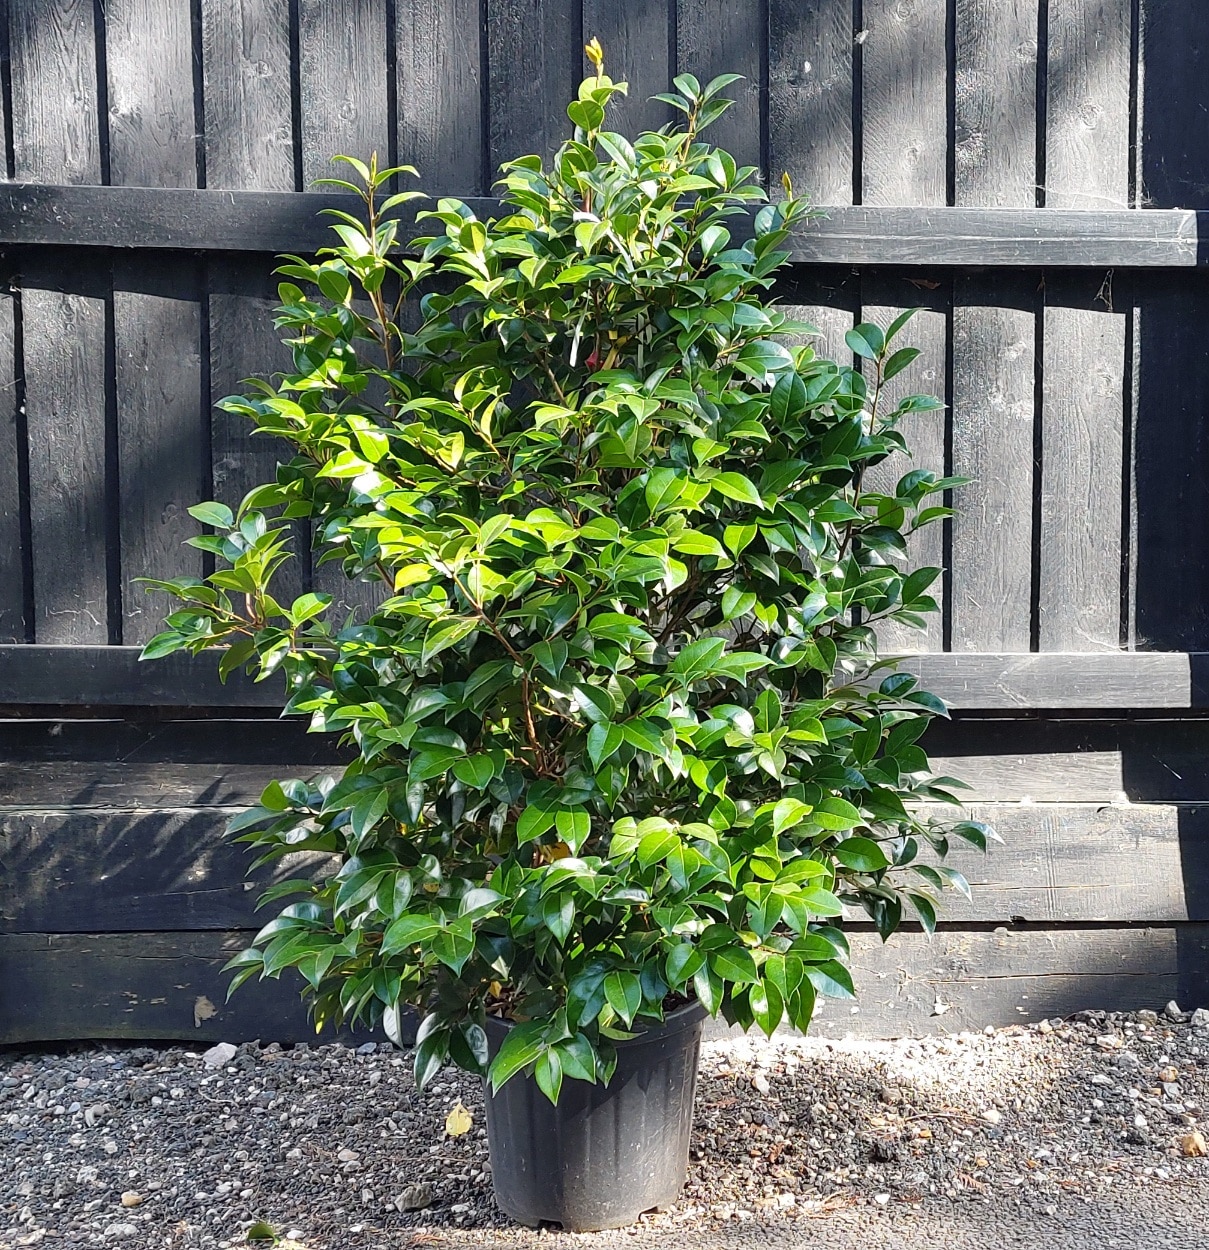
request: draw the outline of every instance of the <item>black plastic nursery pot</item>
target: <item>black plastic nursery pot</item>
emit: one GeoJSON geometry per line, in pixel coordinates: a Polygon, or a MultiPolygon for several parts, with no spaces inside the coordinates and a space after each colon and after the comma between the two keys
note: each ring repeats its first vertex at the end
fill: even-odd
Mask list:
{"type": "MultiPolygon", "coordinates": [[[[667,1016],[664,1022],[619,1045],[616,1070],[608,1086],[565,1079],[557,1106],[552,1105],[531,1077],[515,1076],[494,1095],[486,1091],[486,1119],[495,1195],[501,1209],[521,1224],[557,1223],[569,1231],[584,1232],[624,1226],[646,1211],[671,1205],[678,1197],[686,1179],[694,1095],[705,1010],[693,1002],[667,1016]]],[[[490,1052],[494,1056],[511,1025],[489,1018],[487,1028],[490,1052]]]]}

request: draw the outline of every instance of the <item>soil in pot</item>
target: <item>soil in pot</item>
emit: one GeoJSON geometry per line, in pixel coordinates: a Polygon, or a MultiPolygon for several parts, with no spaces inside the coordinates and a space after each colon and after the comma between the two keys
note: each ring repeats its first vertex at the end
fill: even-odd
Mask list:
{"type": "MultiPolygon", "coordinates": [[[[487,1128],[496,1200],[503,1212],[530,1228],[547,1221],[581,1233],[631,1224],[645,1211],[669,1206],[677,1200],[686,1178],[694,1095],[705,1010],[692,1002],[669,1015],[663,1023],[618,1046],[617,1068],[608,1086],[565,1080],[557,1106],[551,1104],[531,1076],[515,1076],[493,1095],[488,1087],[485,1095],[487,1128]]],[[[505,1021],[488,1020],[488,1040],[493,1056],[511,1027],[505,1021]]]]}

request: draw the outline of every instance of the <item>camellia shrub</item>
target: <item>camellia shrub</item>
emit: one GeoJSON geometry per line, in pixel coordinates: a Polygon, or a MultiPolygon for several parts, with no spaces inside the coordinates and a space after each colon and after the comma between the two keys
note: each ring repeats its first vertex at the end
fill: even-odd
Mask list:
{"type": "Polygon", "coordinates": [[[938,568],[908,569],[908,535],[950,514],[940,500],[953,481],[907,465],[893,489],[866,486],[869,468],[906,452],[911,417],[939,405],[928,396],[885,403],[883,389],[918,353],[897,343],[909,315],[847,334],[860,368],[818,357],[803,326],[772,302],[771,287],[810,211],[800,197],[768,202],[756,174],[701,138],[725,108],[729,75],[703,87],[686,74],[666,99],[682,120],[632,141],[605,128],[607,104],[622,92],[596,65],[567,111],[575,131],[548,163],[533,155],[504,166],[502,215],[486,222],[452,198],[418,215],[432,235],[403,241],[394,211],[418,193],[386,194],[401,173],[345,158],[363,214],[335,213],[337,242],[314,262],[287,258],[278,321],[293,352],[293,372],[221,402],[295,453],[235,513],[215,502],[192,509],[214,532],[191,540],[220,565],[208,578],[152,584],[180,601],[144,657],[221,647],[220,670],[285,675],[288,714],[343,738],[356,753],[340,779],[276,781],[231,827],[271,862],[301,851],[327,853],[328,874],[274,884],[264,901],[289,901],[234,961],[234,983],[299,969],[317,1021],[381,1022],[397,1040],[404,1007],[420,1013],[415,1072],[421,1086],[446,1062],[486,1072],[488,1014],[515,1022],[489,1069],[495,1086],[526,1070],[553,1101],[564,1079],[608,1080],[618,1040],[690,999],[741,1027],[809,1026],[817,994],[851,995],[841,912],[865,912],[885,938],[908,916],[933,929],[938,890],[967,883],[941,861],[953,836],[984,848],[990,830],[975,822],[937,822],[955,782],[933,777],[918,738],[944,704],[877,656],[878,625],[922,622],[938,568]],[[348,578],[381,583],[381,602],[358,619],[336,620],[320,593],[279,604],[272,593],[292,518],[309,518],[320,560],[338,560],[348,578]]]}

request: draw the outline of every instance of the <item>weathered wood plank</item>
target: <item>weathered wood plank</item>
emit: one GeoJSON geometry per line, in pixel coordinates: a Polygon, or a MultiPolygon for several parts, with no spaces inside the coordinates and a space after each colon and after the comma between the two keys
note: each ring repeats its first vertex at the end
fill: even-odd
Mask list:
{"type": "MultiPolygon", "coordinates": [[[[332,1031],[317,1035],[299,995],[300,980],[286,972],[280,980],[251,983],[225,1002],[229,977],[221,971],[223,964],[249,942],[253,930],[221,933],[69,935],[0,935],[0,982],[6,991],[0,1001],[0,1044],[102,1038],[179,1040],[203,1044],[218,1041],[331,1041],[342,1035],[332,1031]]],[[[356,1043],[379,1036],[360,1030],[351,1035],[356,1043]]]]}
{"type": "Polygon", "coordinates": [[[904,4],[894,0],[863,0],[864,38],[860,46],[862,61],[862,106],[861,203],[877,205],[944,205],[947,201],[946,6],[941,4],[904,4]]]}
{"type": "MultiPolygon", "coordinates": [[[[1077,750],[1041,752],[1022,739],[1017,754],[934,754],[929,759],[936,774],[956,777],[970,788],[957,792],[963,802],[1088,803],[1108,804],[1125,800],[1125,761],[1120,750],[1077,750]]],[[[4,766],[0,765],[0,796],[3,792],[4,766]]],[[[970,736],[970,722],[962,722],[961,728],[970,736]]],[[[1130,794],[1133,799],[1159,796],[1130,794]]]]}
{"type": "MultiPolygon", "coordinates": [[[[1193,685],[1192,660],[1200,661],[1200,654],[1152,652],[1095,653],[929,653],[902,656],[899,667],[919,675],[922,683],[956,708],[982,710],[1180,708],[1209,706],[1209,698],[1200,684],[1193,685]]],[[[139,665],[135,647],[0,645],[0,706],[63,705],[65,697],[78,706],[115,707],[140,706],[238,708],[279,707],[283,696],[275,679],[255,685],[236,673],[223,686],[216,679],[217,655],[194,657],[178,655],[139,665]]]]}
{"type": "MultiPolygon", "coordinates": [[[[151,809],[252,805],[271,779],[341,771],[337,761],[307,762],[302,758],[255,764],[206,761],[202,763],[103,761],[64,759],[10,761],[0,746],[0,808],[151,809]]],[[[972,787],[960,795],[968,802],[1115,802],[1126,796],[1126,763],[1121,749],[1052,751],[1043,754],[1023,746],[1015,754],[934,755],[931,761],[936,772],[957,777],[972,787]]],[[[1181,785],[1175,799],[1195,794],[1209,803],[1209,788],[1202,768],[1195,786],[1181,785]]],[[[1160,794],[1130,793],[1131,799],[1171,799],[1170,787],[1160,794]]],[[[231,746],[226,754],[236,754],[239,748],[231,746]]],[[[29,732],[29,722],[19,722],[29,732]]],[[[113,728],[104,722],[107,735],[113,728]]]]}
{"type": "Polygon", "coordinates": [[[1069,1015],[1084,1009],[1123,1011],[1149,1008],[1156,1011],[1173,998],[1187,1008],[1209,1002],[1209,925],[1116,929],[997,929],[991,932],[942,928],[931,942],[919,934],[902,933],[884,947],[873,934],[853,934],[853,962],[857,1003],[829,999],[811,1027],[821,1037],[889,1037],[980,1029],[988,1025],[1020,1024],[1069,1015]]]}
{"type": "Polygon", "coordinates": [[[1131,436],[1133,475],[1131,555],[1133,630],[1130,644],[1149,650],[1199,649],[1199,639],[1209,638],[1209,565],[1189,520],[1209,513],[1209,479],[1205,471],[1209,449],[1209,370],[1200,366],[1205,339],[1199,328],[1209,322],[1209,291],[1204,284],[1179,282],[1166,275],[1149,275],[1147,281],[1136,285],[1132,295],[1136,357],[1131,436]]]}
{"type": "MultiPolygon", "coordinates": [[[[239,807],[135,808],[66,807],[88,791],[77,784],[64,790],[56,809],[0,810],[0,932],[100,932],[201,929],[255,926],[257,888],[244,879],[254,855],[225,836],[226,821],[239,807]]],[[[1209,921],[1209,807],[1199,805],[1057,804],[971,804],[963,814],[990,824],[1004,839],[986,855],[957,846],[948,862],[966,874],[973,888],[972,902],[951,891],[943,895],[942,916],[952,922],[1004,922],[1016,919],[1048,923],[1209,921]]],[[[326,858],[312,854],[255,874],[256,887],[280,879],[329,872],[326,858]]],[[[283,775],[317,775],[310,770],[278,770],[283,775]]],[[[245,768],[235,775],[244,788],[251,775],[245,768]]],[[[956,818],[957,812],[935,809],[938,818],[956,818]]],[[[220,782],[209,792],[226,797],[220,782]]]]}
{"type": "Polygon", "coordinates": [[[112,182],[125,185],[151,187],[197,187],[197,122],[194,105],[192,27],[192,0],[107,0],[105,7],[105,42],[108,85],[110,164],[112,182]]]}
{"type": "MultiPolygon", "coordinates": [[[[300,0],[300,84],[304,191],[313,189],[316,178],[348,176],[352,171],[332,159],[340,154],[367,161],[375,151],[382,167],[390,163],[386,50],[386,7],[375,0],[300,0]]],[[[375,599],[370,587],[348,582],[336,564],[312,565],[310,584],[316,590],[334,595],[333,616],[343,620],[350,607],[367,608],[375,599]]],[[[271,330],[267,326],[258,337],[263,344],[271,330]]],[[[264,361],[255,364],[256,373],[265,371],[264,361]]],[[[291,567],[290,576],[301,569],[291,567]]]]}
{"type": "Polygon", "coordinates": [[[160,629],[163,616],[175,606],[164,594],[148,595],[137,579],[143,577],[162,579],[203,575],[202,553],[182,544],[201,530],[186,510],[210,493],[206,479],[208,415],[201,413],[202,369],[200,352],[202,315],[195,262],[174,258],[157,266],[154,276],[128,261],[115,263],[114,310],[123,620],[123,642],[143,643],[160,629]]]}
{"type": "MultiPolygon", "coordinates": [[[[206,167],[209,184],[241,189],[218,193],[232,204],[240,194],[257,195],[259,189],[285,192],[281,199],[310,210],[316,201],[293,195],[295,175],[291,106],[289,6],[277,0],[222,0],[202,6],[205,57],[206,167]]],[[[228,256],[209,259],[206,272],[207,294],[205,304],[209,348],[207,392],[210,404],[241,391],[242,379],[290,369],[291,357],[272,325],[276,290],[269,261],[228,256]]],[[[290,449],[280,440],[254,435],[247,419],[213,407],[208,418],[210,481],[203,493],[235,508],[252,487],[274,479],[278,459],[289,459],[290,449]]],[[[293,599],[309,580],[309,526],[294,523],[294,548],[297,558],[279,573],[279,598],[293,599]]],[[[281,250],[296,250],[297,242],[281,250]]]]}
{"type": "MultiPolygon", "coordinates": [[[[284,703],[284,687],[275,680],[254,684],[240,673],[232,674],[224,686],[217,677],[217,656],[188,657],[180,654],[140,665],[137,647],[63,645],[41,646],[0,646],[0,702],[11,705],[62,704],[64,697],[81,706],[130,707],[138,706],[279,707],[284,703]]],[[[65,606],[57,610],[60,616],[88,612],[87,594],[99,596],[104,609],[103,562],[100,573],[92,572],[83,588],[65,584],[59,587],[65,606]]],[[[71,621],[56,620],[54,603],[40,602],[39,626],[45,615],[48,629],[56,628],[65,635],[71,633],[71,621]]],[[[83,528],[84,517],[76,531],[76,553],[80,550],[81,536],[91,546],[93,536],[83,528]]],[[[40,585],[35,564],[35,592],[40,585]]],[[[101,632],[94,621],[93,632],[101,632]]],[[[104,625],[103,615],[96,620],[104,625]]]]}
{"type": "MultiPolygon", "coordinates": [[[[273,310],[277,304],[268,264],[254,267],[235,259],[211,261],[208,267],[210,399],[215,406],[225,396],[242,393],[241,381],[252,376],[267,376],[292,369],[291,355],[273,325],[273,310]]],[[[293,450],[282,440],[254,433],[254,426],[247,418],[213,407],[210,423],[211,496],[235,509],[250,489],[275,479],[277,463],[290,460],[293,450]]],[[[309,582],[310,530],[306,522],[294,522],[292,540],[295,557],[276,574],[277,596],[281,601],[292,601],[309,582]]]]}
{"type": "MultiPolygon", "coordinates": [[[[1070,1014],[1081,1009],[1120,1010],[1157,1009],[1173,997],[1187,1008],[1209,1001],[1204,971],[1209,965],[1209,932],[1204,924],[1119,930],[1083,929],[941,930],[931,943],[918,934],[902,933],[886,947],[871,933],[852,934],[857,1004],[828,1000],[811,1029],[816,1035],[889,1037],[1021,1023],[1070,1014]]],[[[227,980],[220,967],[252,937],[250,930],[221,933],[72,935],[0,935],[0,981],[7,991],[0,1003],[0,1044],[96,1038],[133,1038],[194,1041],[323,1041],[307,1021],[293,979],[248,984],[224,1004],[227,980]]]]}
{"type": "MultiPolygon", "coordinates": [[[[254,804],[270,781],[290,777],[306,778],[343,771],[339,764],[316,765],[298,760],[272,764],[155,762],[130,764],[127,760],[94,762],[58,759],[45,761],[0,762],[0,808],[149,811],[195,808],[244,807],[254,804]]],[[[238,747],[231,747],[228,753],[238,754],[238,747]]],[[[1069,756],[1062,758],[1076,761],[1081,757],[1069,756]]]]}
{"type": "MultiPolygon", "coordinates": [[[[906,308],[919,308],[895,343],[896,348],[911,346],[921,350],[917,360],[884,388],[879,404],[879,412],[890,412],[903,397],[919,393],[945,398],[950,286],[946,281],[933,291],[913,286],[901,278],[871,277],[861,282],[865,303],[861,318],[885,328],[906,308]]],[[[893,493],[898,480],[909,471],[923,469],[945,476],[947,410],[912,415],[900,428],[911,448],[911,458],[896,454],[870,470],[865,479],[869,488],[893,493]]],[[[945,629],[941,613],[930,616],[925,631],[889,624],[878,629],[879,646],[882,653],[943,650],[945,629]]],[[[908,538],[907,567],[945,567],[944,523],[937,523],[908,538]]],[[[945,576],[935,581],[930,592],[943,609],[945,576]]]]}
{"type": "Polygon", "coordinates": [[[707,141],[729,150],[740,166],[749,165],[763,167],[765,114],[762,104],[763,76],[762,60],[768,37],[762,4],[734,4],[726,0],[676,0],[677,73],[693,73],[703,86],[715,77],[727,73],[743,74],[743,81],[733,83],[721,94],[735,102],[707,133],[707,141]]]}
{"type": "Polygon", "coordinates": [[[614,80],[628,82],[628,96],[614,98],[607,124],[610,129],[632,136],[645,130],[656,130],[672,119],[673,112],[668,105],[652,99],[654,95],[672,90],[672,79],[678,71],[674,65],[676,49],[670,45],[673,16],[671,5],[658,3],[618,4],[613,0],[583,0],[583,33],[585,41],[598,38],[605,52],[605,72],[614,80]]]}
{"type": "MultiPolygon", "coordinates": [[[[151,712],[135,718],[114,717],[63,718],[55,716],[0,719],[0,759],[16,766],[12,795],[25,794],[22,769],[27,766],[34,769],[32,785],[36,787],[38,766],[74,768],[77,783],[90,786],[91,769],[112,765],[125,773],[137,790],[140,767],[195,769],[203,780],[210,766],[216,780],[228,766],[268,766],[280,772],[302,768],[303,774],[338,767],[349,755],[338,746],[339,734],[310,733],[305,718],[280,719],[267,709],[244,714],[175,717],[151,712]]],[[[9,806],[21,799],[4,800],[9,806]]],[[[148,773],[147,786],[154,785],[148,773]]]]}
{"type": "Polygon", "coordinates": [[[299,0],[299,73],[303,190],[310,190],[317,178],[346,176],[348,169],[331,162],[336,155],[348,155],[365,161],[376,151],[383,166],[389,162],[385,6],[378,0],[299,0]]]}
{"type": "MultiPolygon", "coordinates": [[[[946,203],[946,154],[945,12],[942,6],[893,5],[879,0],[867,0],[862,9],[866,36],[860,46],[862,62],[862,110],[861,197],[869,204],[926,205],[946,203]]],[[[891,383],[884,398],[890,403],[911,390],[938,392],[944,398],[947,343],[947,311],[942,301],[933,301],[933,308],[914,317],[909,340],[922,350],[922,365],[891,383]]],[[[905,431],[914,451],[912,465],[894,457],[871,472],[869,486],[889,490],[909,466],[937,470],[944,475],[947,415],[942,411],[912,419],[905,431]]],[[[923,292],[900,280],[862,280],[862,319],[886,325],[905,307],[912,307],[923,292]]],[[[881,634],[885,651],[942,649],[945,626],[935,617],[924,632],[887,626],[881,634]]],[[[934,527],[913,539],[908,560],[914,565],[943,566],[943,529],[934,527]]]]}
{"type": "Polygon", "coordinates": [[[422,185],[439,186],[442,194],[473,195],[485,193],[482,87],[480,0],[413,0],[396,6],[396,90],[398,121],[398,161],[417,166],[422,185]]]}
{"type": "Polygon", "coordinates": [[[1036,91],[1038,16],[1038,0],[964,0],[956,6],[954,103],[955,117],[954,188],[956,204],[1030,208],[1036,203],[1037,183],[1036,91]]]}
{"type": "Polygon", "coordinates": [[[1204,844],[1209,832],[1209,808],[1198,806],[1107,804],[1016,804],[972,804],[965,810],[971,818],[989,823],[1005,840],[984,855],[971,848],[955,847],[947,862],[967,875],[972,887],[972,902],[950,891],[943,895],[942,917],[951,922],[1022,920],[1048,923],[1209,921],[1209,849],[1204,844]]]}
{"type": "Polygon", "coordinates": [[[24,0],[8,6],[12,93],[12,122],[15,175],[18,179],[69,184],[101,183],[94,4],[87,0],[24,0]]]}
{"type": "MultiPolygon", "coordinates": [[[[184,720],[0,720],[0,806],[11,808],[154,808],[239,805],[252,802],[271,778],[338,772],[350,757],[334,735],[308,734],[305,720],[193,718],[184,720]]],[[[984,718],[961,714],[952,721],[934,721],[923,742],[937,772],[960,777],[973,787],[962,794],[970,802],[1209,804],[1209,721],[1199,718],[1158,720],[1062,719],[1034,716],[984,718]]]]}
{"type": "Polygon", "coordinates": [[[13,292],[4,290],[0,292],[0,643],[22,643],[27,637],[26,610],[32,587],[28,584],[25,521],[23,517],[21,483],[26,454],[25,419],[18,380],[21,368],[17,353],[17,298],[13,292]]]}
{"type": "Polygon", "coordinates": [[[201,7],[203,50],[206,182],[209,187],[276,190],[293,190],[295,178],[291,108],[289,6],[281,0],[205,0],[201,7]]]}
{"type": "Polygon", "coordinates": [[[1105,652],[1101,653],[1050,653],[1046,654],[976,653],[927,654],[902,659],[900,668],[919,674],[922,684],[946,700],[954,708],[984,709],[1193,707],[1193,693],[1189,655],[1169,652],[1105,652]]]}
{"type": "MultiPolygon", "coordinates": [[[[1034,434],[1034,316],[1022,282],[1006,288],[994,280],[960,278],[955,282],[952,359],[953,408],[951,441],[954,473],[975,479],[954,495],[959,514],[951,522],[952,647],[956,650],[1028,649],[1031,643],[1033,442],[1034,434]]],[[[1037,5],[1018,0],[996,3],[977,1],[955,7],[955,107],[954,197],[957,205],[1032,205],[1036,199],[1036,69],[1037,5]]]]}
{"type": "Polygon", "coordinates": [[[178,810],[0,812],[0,932],[31,933],[158,931],[254,928],[266,921],[255,912],[259,889],[273,882],[315,873],[323,876],[327,857],[305,854],[248,876],[255,855],[225,836],[225,825],[233,810],[208,808],[178,810]]]}
{"type": "Polygon", "coordinates": [[[1131,0],[1050,0],[1048,20],[1049,42],[1046,131],[1045,205],[1055,208],[1125,208],[1129,206],[1131,0]]]}
{"type": "Polygon", "coordinates": [[[106,313],[104,297],[58,289],[66,275],[26,273],[22,296],[26,416],[28,428],[35,637],[41,643],[103,643],[109,640],[108,602],[106,431],[106,313]]]}
{"type": "Polygon", "coordinates": [[[1205,32],[1189,22],[1190,10],[1158,0],[1141,0],[1139,6],[1137,109],[1138,120],[1135,203],[1163,207],[1209,208],[1209,183],[1206,179],[1203,128],[1189,124],[1189,118],[1203,116],[1209,109],[1209,76],[1205,71],[1205,32]]]}
{"type": "Polygon", "coordinates": [[[571,126],[565,111],[586,71],[581,45],[581,9],[577,0],[487,0],[487,22],[489,129],[489,158],[493,179],[500,164],[534,152],[547,161],[563,140],[571,135],[571,126]]]}
{"type": "MultiPolygon", "coordinates": [[[[1121,618],[1123,543],[1122,494],[1126,313],[1113,311],[1111,271],[1087,282],[1046,283],[1044,323],[1039,614],[1038,642],[1042,649],[1063,650],[1118,646],[1127,629],[1121,618]],[[1087,506],[1092,505],[1095,522],[1089,522],[1087,506]]],[[[1127,206],[1129,198],[1131,0],[1057,0],[1049,8],[1049,53],[1046,128],[1045,204],[1060,208],[1127,206]]]]}
{"type": "Polygon", "coordinates": [[[1163,719],[1060,718],[1050,715],[978,718],[960,713],[951,720],[932,722],[922,744],[939,772],[959,776],[971,784],[970,800],[1057,802],[1209,803],[1209,721],[1199,717],[1163,719]]]}
{"type": "MultiPolygon", "coordinates": [[[[791,245],[791,260],[804,264],[990,267],[1190,268],[1209,263],[1198,251],[1198,213],[1184,210],[1074,210],[820,205],[823,216],[804,224],[791,245]]],[[[328,220],[317,213],[327,205],[356,212],[357,201],[350,196],[319,193],[304,197],[284,192],[51,186],[16,183],[0,185],[0,243],[251,252],[313,252],[330,241],[328,220]]],[[[405,215],[401,238],[430,233],[430,227],[405,215]]],[[[498,211],[498,200],[468,198],[481,218],[498,211]]],[[[430,190],[440,193],[440,181],[425,180],[430,190]]],[[[742,238],[741,218],[731,231],[742,238]]]]}
{"type": "Polygon", "coordinates": [[[1034,460],[1035,320],[1027,278],[960,278],[954,289],[952,381],[952,472],[971,481],[953,493],[957,514],[952,520],[952,597],[951,646],[956,651],[1025,651],[1031,646],[1032,547],[1032,503],[1034,460]]]}
{"type": "MultiPolygon", "coordinates": [[[[207,491],[203,479],[208,454],[201,434],[201,311],[195,263],[167,257],[150,272],[141,258],[126,253],[115,260],[113,306],[120,543],[122,638],[127,643],[144,642],[156,632],[170,602],[165,595],[149,598],[137,578],[202,575],[201,553],[181,546],[197,529],[185,511],[207,491]]],[[[198,176],[190,0],[170,0],[165,6],[148,0],[118,0],[108,6],[106,31],[111,177],[115,183],[149,187],[196,187],[198,176]]]]}
{"type": "MultiPolygon", "coordinates": [[[[30,485],[36,637],[45,642],[108,640],[106,542],[105,407],[105,310],[102,298],[62,292],[63,274],[26,272],[22,308],[30,485]]],[[[102,181],[94,10],[86,0],[33,0],[8,9],[14,163],[16,177],[67,184],[102,181]]]]}
{"type": "Polygon", "coordinates": [[[796,194],[809,196],[814,202],[841,205],[851,202],[853,191],[853,8],[851,0],[825,0],[805,6],[792,0],[769,0],[769,91],[768,112],[770,180],[774,185],[782,173],[789,174],[796,194]]]}
{"type": "Polygon", "coordinates": [[[1126,314],[1112,310],[1111,275],[1101,283],[1049,281],[1045,293],[1042,407],[1043,443],[1039,585],[1039,644],[1042,650],[1061,651],[1115,649],[1121,645],[1123,629],[1121,609],[1123,543],[1122,488],[1126,314]]]}

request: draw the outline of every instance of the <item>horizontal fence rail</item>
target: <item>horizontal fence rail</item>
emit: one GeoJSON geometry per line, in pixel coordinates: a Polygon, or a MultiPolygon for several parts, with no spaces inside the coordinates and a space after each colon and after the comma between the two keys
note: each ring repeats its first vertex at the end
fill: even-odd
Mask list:
{"type": "MultiPolygon", "coordinates": [[[[791,261],[812,264],[869,264],[907,266],[1186,268],[1209,265],[1198,240],[1209,228],[1198,213],[1184,210],[1108,210],[936,207],[819,206],[818,216],[801,227],[791,246],[791,261]]],[[[334,207],[357,215],[361,202],[348,194],[46,185],[17,182],[0,189],[0,244],[65,245],[130,249],[311,253],[331,243],[330,220],[321,210],[334,207]]],[[[426,206],[404,210],[401,239],[438,231],[441,223],[414,219],[426,206]]],[[[482,219],[511,211],[496,198],[469,198],[465,202],[482,219]]]]}
{"type": "MultiPolygon", "coordinates": [[[[1209,669],[1209,655],[1168,652],[1106,652],[1102,653],[937,653],[903,656],[899,667],[918,676],[922,685],[958,710],[1099,709],[1189,709],[1209,707],[1209,684],[1199,675],[1209,669]]],[[[283,684],[278,678],[257,683],[238,672],[221,684],[216,673],[217,656],[177,654],[153,662],[139,663],[139,648],[123,646],[51,646],[11,644],[0,646],[0,705],[27,707],[73,704],[101,707],[153,707],[274,708],[283,705],[283,684]]]]}

